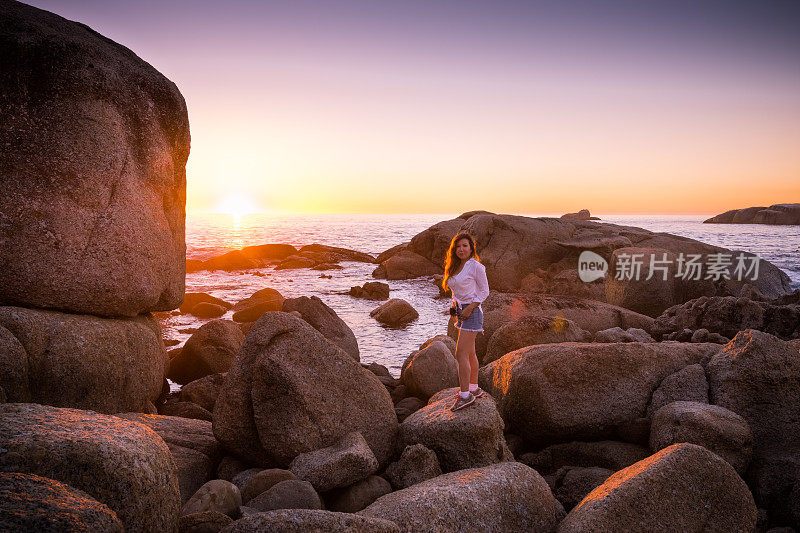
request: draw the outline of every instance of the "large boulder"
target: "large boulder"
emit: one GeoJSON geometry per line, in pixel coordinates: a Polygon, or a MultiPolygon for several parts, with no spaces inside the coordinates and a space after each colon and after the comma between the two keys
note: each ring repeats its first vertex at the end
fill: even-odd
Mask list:
{"type": "Polygon", "coordinates": [[[9,473],[0,473],[0,528],[5,531],[83,531],[124,532],[123,526],[112,509],[96,500],[85,492],[55,480],[31,474],[9,473]]]}
{"type": "Polygon", "coordinates": [[[186,104],[176,85],[129,49],[81,24],[19,2],[3,2],[0,6],[0,56],[5,58],[0,79],[0,176],[0,262],[3,266],[0,303],[106,316],[133,316],[150,311],[173,309],[180,304],[184,293],[186,163],[189,153],[189,125],[186,104]]]}
{"type": "Polygon", "coordinates": [[[284,300],[282,310],[286,312],[298,311],[302,318],[322,334],[326,338],[341,348],[357,361],[360,360],[357,340],[352,330],[338,315],[317,296],[303,296],[284,300]]]}
{"type": "Polygon", "coordinates": [[[153,415],[137,413],[119,413],[115,416],[150,427],[165,441],[176,463],[182,503],[186,502],[202,485],[213,478],[222,454],[221,446],[214,437],[211,422],[203,420],[171,416],[153,415]]]}
{"type": "Polygon", "coordinates": [[[261,512],[279,509],[323,509],[324,505],[317,492],[309,482],[295,479],[281,481],[247,502],[248,506],[261,512]]]}
{"type": "Polygon", "coordinates": [[[227,372],[244,342],[245,335],[234,321],[217,319],[209,321],[201,326],[187,341],[184,346],[176,356],[170,360],[168,378],[180,384],[185,384],[208,375],[227,372]]]}
{"type": "Polygon", "coordinates": [[[213,412],[215,403],[224,383],[225,373],[213,374],[192,381],[181,388],[179,398],[181,402],[191,402],[201,407],[209,412],[213,412]]]}
{"type": "Polygon", "coordinates": [[[219,533],[254,533],[266,531],[279,531],[283,533],[300,533],[334,531],[344,531],[356,533],[400,533],[397,525],[391,521],[364,517],[348,513],[305,509],[282,509],[266,512],[261,512],[243,517],[224,529],[219,533]]]}
{"type": "Polygon", "coordinates": [[[157,323],[149,314],[133,318],[113,319],[18,307],[0,307],[0,385],[6,392],[8,402],[32,402],[63,407],[73,407],[107,413],[123,411],[143,411],[148,403],[156,400],[160,394],[168,360],[157,323]]]}
{"type": "Polygon", "coordinates": [[[564,506],[565,510],[569,511],[577,505],[584,497],[598,486],[614,473],[614,471],[599,467],[563,467],[556,472],[550,485],[552,487],[554,495],[564,506]]]}
{"type": "MultiPolygon", "coordinates": [[[[673,254],[695,254],[736,253],[729,250],[684,237],[661,232],[654,232],[636,227],[582,220],[498,214],[479,211],[465,213],[454,219],[440,222],[414,236],[407,247],[408,251],[418,254],[437,265],[443,265],[446,252],[453,237],[460,231],[466,231],[475,237],[481,260],[485,264],[490,287],[494,290],[508,292],[519,290],[526,275],[543,270],[555,275],[562,271],[576,269],[582,251],[594,251],[611,264],[613,251],[624,247],[653,248],[673,254]]],[[[767,296],[774,298],[790,291],[790,279],[784,271],[762,259],[757,280],[737,281],[735,277],[726,284],[734,290],[745,283],[752,283],[767,296]]]]}
{"type": "Polygon", "coordinates": [[[719,406],[695,402],[676,401],[659,408],[653,416],[650,437],[650,447],[655,452],[676,443],[684,442],[697,444],[719,455],[735,468],[738,473],[743,475],[751,459],[753,443],[752,433],[746,421],[734,412],[719,406]]]}
{"type": "Polygon", "coordinates": [[[467,468],[479,467],[513,459],[507,447],[503,433],[504,423],[492,398],[488,395],[476,400],[474,405],[456,412],[450,410],[458,394],[458,388],[449,388],[436,393],[429,401],[428,405],[407,417],[400,426],[399,438],[403,446],[421,444],[434,451],[444,472],[450,472],[467,468]]]}
{"type": "Polygon", "coordinates": [[[756,522],[756,506],[746,485],[731,466],[717,455],[700,446],[684,443],[671,446],[613,475],[586,496],[566,517],[559,526],[558,532],[613,531],[720,531],[754,531],[756,522]]]}
{"type": "Polygon", "coordinates": [[[519,435],[535,446],[572,440],[594,440],[613,436],[616,429],[644,416],[652,394],[662,379],[687,365],[697,363],[717,352],[721,346],[711,343],[567,343],[532,346],[513,351],[480,370],[479,377],[480,386],[493,396],[509,431],[519,435]]]}
{"type": "Polygon", "coordinates": [[[546,482],[535,470],[515,461],[477,468],[460,470],[418,483],[408,488],[385,495],[357,514],[365,517],[386,519],[397,523],[403,532],[533,531],[542,532],[554,531],[563,514],[563,508],[554,497],[546,482]]]}
{"type": "Polygon", "coordinates": [[[744,418],[752,431],[754,439],[753,458],[745,477],[752,489],[759,507],[769,510],[777,520],[788,520],[788,503],[791,490],[800,483],[800,354],[797,346],[764,332],[748,329],[740,332],[711,359],[707,366],[710,399],[712,403],[730,410],[744,418]]]}
{"type": "Polygon", "coordinates": [[[403,363],[400,378],[410,394],[419,398],[426,400],[442,389],[458,386],[458,364],[452,352],[444,342],[436,340],[419,350],[412,353],[403,363]]]}
{"type": "Polygon", "coordinates": [[[407,249],[403,249],[394,254],[390,257],[383,261],[376,271],[380,275],[374,277],[379,277],[390,280],[403,280],[443,273],[443,263],[439,264],[435,264],[424,257],[407,249]]]}
{"type": "Polygon", "coordinates": [[[177,518],[181,503],[176,465],[168,447],[156,433],[146,426],[116,417],[83,410],[59,408],[34,404],[0,404],[0,471],[36,474],[60,481],[85,492],[114,511],[127,530],[136,531],[168,531],[177,518]]]}
{"type": "Polygon", "coordinates": [[[362,434],[381,465],[386,465],[393,450],[398,423],[390,396],[386,388],[373,373],[364,368],[342,349],[330,342],[306,322],[289,313],[274,312],[263,315],[252,327],[239,354],[229,372],[214,409],[214,433],[227,449],[251,462],[264,466],[286,466],[299,454],[332,445],[349,432],[358,431],[362,434]]]}
{"type": "Polygon", "coordinates": [[[354,513],[363,509],[370,505],[378,498],[393,491],[392,487],[386,479],[375,475],[371,475],[343,489],[335,491],[326,497],[326,504],[328,509],[334,511],[354,513]]]}

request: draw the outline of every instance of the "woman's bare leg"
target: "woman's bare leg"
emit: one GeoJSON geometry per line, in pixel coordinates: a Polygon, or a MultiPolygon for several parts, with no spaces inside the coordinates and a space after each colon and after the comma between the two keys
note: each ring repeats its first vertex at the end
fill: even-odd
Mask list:
{"type": "Polygon", "coordinates": [[[460,390],[463,392],[469,391],[469,385],[471,376],[473,372],[472,368],[473,364],[472,358],[475,358],[474,366],[475,382],[477,382],[477,372],[478,368],[477,359],[474,353],[475,352],[474,343],[477,332],[459,330],[456,351],[456,357],[458,364],[458,370],[460,390]]]}
{"type": "Polygon", "coordinates": [[[470,372],[470,376],[469,383],[473,384],[477,384],[478,380],[479,362],[476,355],[476,351],[474,343],[475,338],[473,335],[473,339],[471,351],[469,355],[470,372]]]}

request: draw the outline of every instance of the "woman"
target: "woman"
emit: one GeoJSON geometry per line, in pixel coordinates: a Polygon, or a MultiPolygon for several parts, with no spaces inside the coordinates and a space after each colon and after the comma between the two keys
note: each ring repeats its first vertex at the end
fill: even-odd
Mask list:
{"type": "Polygon", "coordinates": [[[459,331],[456,352],[460,388],[460,392],[450,410],[455,411],[473,404],[476,399],[486,394],[477,385],[479,364],[475,349],[475,340],[477,333],[483,331],[483,312],[480,304],[489,296],[489,289],[485,266],[480,263],[475,248],[474,238],[468,232],[460,232],[451,241],[445,260],[443,288],[452,290],[452,301],[450,313],[457,317],[455,326],[459,331]]]}

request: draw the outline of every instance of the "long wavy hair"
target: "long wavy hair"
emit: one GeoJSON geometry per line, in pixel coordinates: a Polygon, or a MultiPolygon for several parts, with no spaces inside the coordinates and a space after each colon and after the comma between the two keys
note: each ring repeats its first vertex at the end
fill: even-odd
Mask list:
{"type": "Polygon", "coordinates": [[[456,255],[455,250],[457,243],[463,239],[467,239],[469,243],[471,251],[470,256],[464,262],[473,257],[480,262],[476,249],[476,245],[474,237],[467,232],[460,232],[454,236],[445,255],[444,274],[442,284],[443,289],[446,291],[449,289],[448,284],[449,279],[461,265],[461,259],[456,255]]]}

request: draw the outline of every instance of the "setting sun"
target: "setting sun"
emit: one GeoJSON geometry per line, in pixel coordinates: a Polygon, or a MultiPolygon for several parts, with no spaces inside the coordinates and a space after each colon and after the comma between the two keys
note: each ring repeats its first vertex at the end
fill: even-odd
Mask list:
{"type": "Polygon", "coordinates": [[[242,194],[228,194],[219,203],[215,212],[232,215],[238,217],[245,215],[259,212],[259,210],[255,203],[242,194]]]}

